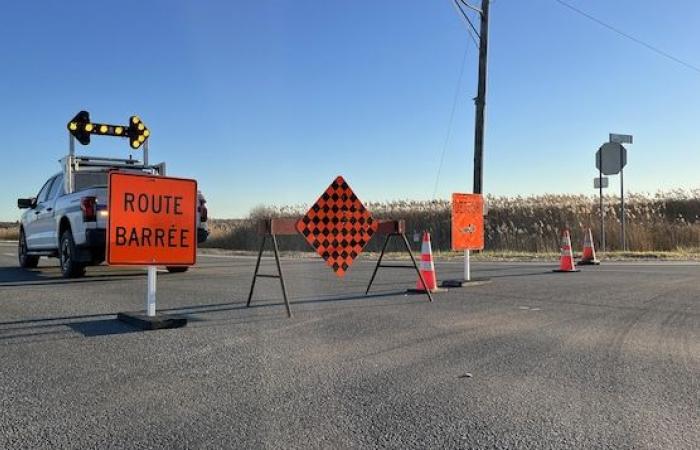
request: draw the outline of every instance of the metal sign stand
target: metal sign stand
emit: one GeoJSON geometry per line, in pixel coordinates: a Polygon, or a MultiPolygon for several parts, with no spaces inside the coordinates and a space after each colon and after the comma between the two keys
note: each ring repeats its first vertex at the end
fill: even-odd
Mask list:
{"type": "Polygon", "coordinates": [[[161,315],[157,315],[156,302],[157,266],[148,265],[147,268],[147,290],[145,310],[145,314],[141,312],[121,312],[117,314],[117,319],[135,327],[145,330],[151,330],[177,328],[186,326],[187,322],[187,317],[173,314],[161,315]]]}
{"type": "MultiPolygon", "coordinates": [[[[146,312],[148,317],[154,317],[156,314],[156,297],[157,275],[157,270],[156,266],[149,265],[151,266],[147,266],[147,291],[146,312]]],[[[148,166],[148,140],[143,145],[143,164],[148,166]]]]}
{"type": "MultiPolygon", "coordinates": [[[[157,277],[157,267],[150,264],[147,268],[147,288],[146,311],[146,315],[153,318],[156,314],[156,299],[157,277]]],[[[143,145],[143,164],[148,166],[148,140],[143,145]]]]}
{"type": "Polygon", "coordinates": [[[485,218],[488,213],[488,205],[481,194],[474,194],[452,193],[451,239],[451,248],[455,251],[464,251],[464,263],[463,276],[456,279],[445,279],[440,286],[444,288],[454,288],[472,286],[480,286],[491,281],[487,278],[473,278],[471,274],[471,252],[483,250],[484,246],[484,234],[485,218]]]}
{"type": "MultiPolygon", "coordinates": [[[[380,221],[376,234],[387,234],[380,254],[366,290],[365,295],[368,295],[379,268],[381,267],[388,268],[394,268],[415,269],[422,284],[425,288],[427,285],[424,280],[411,249],[407,238],[405,234],[405,220],[389,220],[387,221],[380,221]],[[400,237],[403,244],[412,261],[412,265],[382,264],[382,260],[387,246],[392,237],[400,237]]],[[[426,289],[422,292],[425,292],[430,302],[434,301],[430,289],[426,289]]]]}
{"type": "MultiPolygon", "coordinates": [[[[118,313],[118,319],[137,327],[148,330],[175,328],[184,327],[187,323],[187,317],[175,315],[158,316],[156,300],[157,294],[157,266],[153,265],[147,265],[147,287],[145,311],[145,316],[135,313],[118,313]]],[[[148,166],[148,139],[143,144],[143,166],[148,166]]],[[[165,164],[161,163],[156,169],[160,176],[165,176],[165,164]]]]}
{"type": "MultiPolygon", "coordinates": [[[[257,258],[254,273],[247,301],[246,308],[251,306],[257,278],[271,278],[280,280],[280,285],[288,317],[292,317],[290,305],[280,259],[277,236],[284,235],[298,235],[299,233],[296,228],[297,219],[263,219],[258,224],[258,234],[262,235],[262,239],[257,258]],[[267,239],[272,241],[272,248],[277,270],[277,274],[260,273],[260,266],[267,239]]],[[[387,234],[382,250],[364,295],[368,295],[373,282],[380,267],[391,268],[407,268],[415,270],[424,285],[424,281],[405,234],[405,221],[388,220],[390,221],[380,221],[376,234],[387,234]],[[382,264],[382,260],[389,241],[392,237],[400,237],[412,261],[412,265],[400,265],[382,264]]],[[[429,301],[433,300],[430,290],[425,291],[429,301]]]]}
{"type": "Polygon", "coordinates": [[[278,243],[276,235],[294,235],[298,234],[295,228],[296,219],[262,219],[258,225],[258,233],[263,236],[257,259],[254,273],[246,305],[246,307],[250,307],[257,278],[274,278],[279,279],[287,314],[291,319],[292,315],[280,260],[278,243]],[[266,242],[269,237],[273,244],[273,249],[277,270],[277,274],[260,274],[259,269],[266,242]]]}

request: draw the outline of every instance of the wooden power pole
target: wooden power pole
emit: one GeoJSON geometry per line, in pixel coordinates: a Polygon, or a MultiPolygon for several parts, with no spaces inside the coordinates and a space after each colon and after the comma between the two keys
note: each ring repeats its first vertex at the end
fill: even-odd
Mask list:
{"type": "Polygon", "coordinates": [[[476,110],[475,119],[473,182],[473,193],[483,193],[483,171],[484,149],[485,115],[486,100],[487,70],[488,35],[489,15],[489,8],[490,0],[482,0],[482,4],[480,12],[479,51],[478,86],[475,101],[476,110]]]}

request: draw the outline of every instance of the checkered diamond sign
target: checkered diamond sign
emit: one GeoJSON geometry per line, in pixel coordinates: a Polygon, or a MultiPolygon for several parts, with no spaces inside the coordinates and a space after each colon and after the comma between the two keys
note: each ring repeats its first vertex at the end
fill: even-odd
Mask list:
{"type": "Polygon", "coordinates": [[[343,277],[350,266],[360,253],[376,231],[378,224],[354,193],[342,177],[338,176],[309,210],[296,224],[297,229],[339,277],[343,277]]]}

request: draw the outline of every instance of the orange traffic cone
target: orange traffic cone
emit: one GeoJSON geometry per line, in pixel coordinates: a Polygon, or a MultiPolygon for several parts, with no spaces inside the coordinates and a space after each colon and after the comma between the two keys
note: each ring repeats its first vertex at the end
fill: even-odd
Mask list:
{"type": "Polygon", "coordinates": [[[589,227],[584,235],[583,252],[582,256],[578,263],[581,265],[599,265],[600,261],[596,259],[596,257],[591,229],[589,227]]]}
{"type": "Polygon", "coordinates": [[[579,270],[575,268],[570,236],[568,229],[563,229],[561,236],[561,248],[560,265],[559,269],[554,270],[554,272],[578,272],[579,270]]]}
{"type": "MultiPolygon", "coordinates": [[[[426,230],[423,235],[421,254],[421,258],[419,267],[421,275],[431,293],[437,291],[437,281],[432,254],[430,235],[426,230]]],[[[423,284],[419,276],[416,286],[416,291],[425,291],[426,288],[423,284]]]]}

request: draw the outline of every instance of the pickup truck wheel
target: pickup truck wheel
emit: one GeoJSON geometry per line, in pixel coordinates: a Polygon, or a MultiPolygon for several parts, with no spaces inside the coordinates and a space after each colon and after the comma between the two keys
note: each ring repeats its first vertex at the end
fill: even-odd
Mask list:
{"type": "Polygon", "coordinates": [[[182,273],[187,271],[189,267],[185,266],[166,266],[166,270],[167,269],[169,273],[182,273]]]}
{"type": "Polygon", "coordinates": [[[71,230],[65,230],[61,237],[59,252],[59,260],[62,274],[64,278],[75,278],[82,277],[85,273],[85,266],[75,261],[74,257],[76,253],[76,249],[72,235],[71,230]]]}
{"type": "Polygon", "coordinates": [[[29,255],[27,254],[28,250],[26,242],[26,239],[23,228],[20,233],[18,244],[18,258],[20,267],[25,268],[36,268],[38,264],[39,260],[39,256],[29,255]]]}

